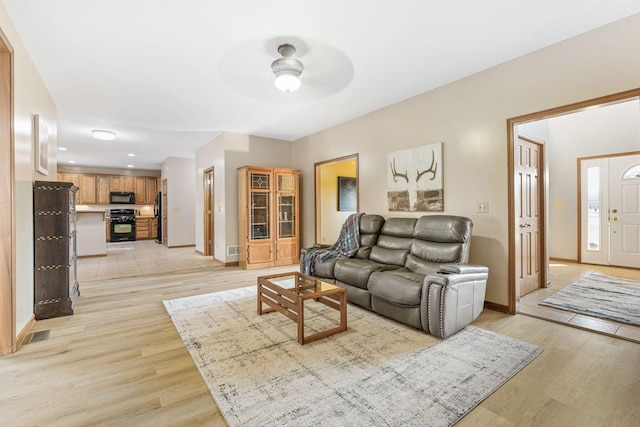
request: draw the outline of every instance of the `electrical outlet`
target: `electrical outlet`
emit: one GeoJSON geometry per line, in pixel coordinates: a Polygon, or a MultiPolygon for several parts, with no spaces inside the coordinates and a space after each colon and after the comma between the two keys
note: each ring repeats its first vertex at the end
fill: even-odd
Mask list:
{"type": "Polygon", "coordinates": [[[483,201],[477,203],[477,213],[488,213],[489,211],[489,203],[485,201],[483,201]]]}

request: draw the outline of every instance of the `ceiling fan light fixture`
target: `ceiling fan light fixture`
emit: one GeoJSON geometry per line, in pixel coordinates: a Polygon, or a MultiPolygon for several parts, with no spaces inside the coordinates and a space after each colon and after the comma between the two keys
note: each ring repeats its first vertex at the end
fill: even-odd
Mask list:
{"type": "Polygon", "coordinates": [[[295,47],[289,44],[283,44],[278,47],[278,51],[283,57],[273,61],[271,65],[272,70],[275,76],[274,85],[280,90],[286,93],[290,93],[300,88],[301,82],[299,78],[304,69],[302,62],[292,57],[292,56],[296,51],[295,47]]]}
{"type": "Polygon", "coordinates": [[[105,130],[92,130],[91,132],[94,138],[102,140],[111,140],[115,139],[116,135],[116,133],[111,131],[105,130]]]}

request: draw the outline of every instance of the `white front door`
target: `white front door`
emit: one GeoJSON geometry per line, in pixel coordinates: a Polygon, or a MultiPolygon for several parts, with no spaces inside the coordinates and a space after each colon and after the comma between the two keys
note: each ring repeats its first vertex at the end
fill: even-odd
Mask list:
{"type": "Polygon", "coordinates": [[[580,161],[581,180],[581,262],[597,264],[640,268],[640,155],[628,155],[604,158],[586,159],[580,161]]]}
{"type": "Polygon", "coordinates": [[[610,191],[609,214],[610,242],[610,265],[640,268],[640,155],[629,156],[613,157],[609,159],[609,177],[610,191]]]}

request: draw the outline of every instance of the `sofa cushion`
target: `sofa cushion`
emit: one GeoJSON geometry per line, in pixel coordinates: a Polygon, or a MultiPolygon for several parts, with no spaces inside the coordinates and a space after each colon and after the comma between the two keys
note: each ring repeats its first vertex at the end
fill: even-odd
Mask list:
{"type": "Polygon", "coordinates": [[[334,268],[334,276],[336,280],[343,282],[362,289],[367,289],[367,285],[369,277],[373,272],[387,270],[393,268],[399,268],[396,266],[382,264],[368,260],[352,258],[342,258],[336,260],[334,268]]]}
{"type": "Polygon", "coordinates": [[[360,219],[359,227],[360,239],[360,246],[355,255],[355,258],[368,259],[372,247],[376,244],[379,233],[385,221],[382,216],[373,214],[363,214],[360,219]]]}
{"type": "Polygon", "coordinates": [[[403,306],[415,306],[420,305],[422,289],[425,277],[424,275],[412,272],[406,269],[401,269],[384,272],[375,272],[371,274],[368,284],[368,289],[370,293],[378,298],[403,306]]]}
{"type": "Polygon", "coordinates": [[[385,223],[382,228],[376,244],[372,249],[368,259],[384,264],[390,264],[398,266],[404,266],[410,249],[415,227],[417,220],[412,218],[390,218],[385,223]]]}
{"type": "Polygon", "coordinates": [[[412,249],[413,254],[420,258],[433,262],[466,263],[468,262],[469,243],[473,226],[472,222],[469,218],[447,215],[428,215],[418,219],[415,227],[413,236],[416,240],[415,244],[424,243],[423,245],[415,248],[415,253],[412,249]]]}
{"type": "Polygon", "coordinates": [[[322,262],[315,262],[313,268],[314,275],[318,277],[325,278],[334,279],[334,266],[336,262],[339,258],[331,258],[327,260],[322,262]]]}

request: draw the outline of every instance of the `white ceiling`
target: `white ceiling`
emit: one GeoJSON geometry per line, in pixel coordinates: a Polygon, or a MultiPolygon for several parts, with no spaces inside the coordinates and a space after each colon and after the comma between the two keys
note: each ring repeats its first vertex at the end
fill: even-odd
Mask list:
{"type": "Polygon", "coordinates": [[[3,0],[58,109],[58,144],[69,149],[57,154],[60,165],[75,159],[76,165],[156,169],[167,156],[193,158],[194,151],[224,130],[292,141],[635,13],[640,12],[639,0],[484,0],[280,0],[3,0]],[[300,91],[287,95],[274,89],[270,63],[279,56],[276,47],[283,42],[293,43],[298,51],[295,56],[305,64],[300,91]],[[90,129],[107,129],[117,132],[117,140],[108,142],[92,139],[90,129]]]}

